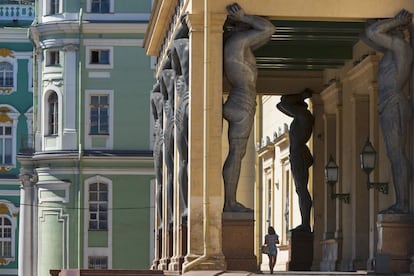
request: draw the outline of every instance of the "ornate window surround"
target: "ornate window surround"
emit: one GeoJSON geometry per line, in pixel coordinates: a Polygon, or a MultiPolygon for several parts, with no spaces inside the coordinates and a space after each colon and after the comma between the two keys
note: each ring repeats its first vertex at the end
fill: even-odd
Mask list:
{"type": "Polygon", "coordinates": [[[17,219],[19,211],[19,208],[17,207],[12,203],[6,200],[0,200],[0,216],[3,216],[7,218],[11,221],[11,257],[7,258],[0,258],[0,266],[10,264],[8,263],[12,262],[16,260],[16,254],[15,250],[16,244],[16,238],[18,237],[18,233],[16,231],[18,225],[18,221],[17,219]]]}
{"type": "Polygon", "coordinates": [[[11,170],[11,169],[16,167],[17,136],[17,132],[18,118],[20,114],[15,108],[9,105],[5,104],[0,104],[0,123],[1,125],[10,126],[12,127],[12,164],[6,166],[0,165],[0,173],[2,172],[11,170]]]}
{"type": "Polygon", "coordinates": [[[14,51],[11,50],[6,48],[0,48],[0,62],[6,62],[12,65],[13,69],[13,86],[11,87],[0,87],[0,95],[3,94],[9,94],[13,93],[17,91],[17,78],[18,66],[17,59],[15,55],[14,51]]]}

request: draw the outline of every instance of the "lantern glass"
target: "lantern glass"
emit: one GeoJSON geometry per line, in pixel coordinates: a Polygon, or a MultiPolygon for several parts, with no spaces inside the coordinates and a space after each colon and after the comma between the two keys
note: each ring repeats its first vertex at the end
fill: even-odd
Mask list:
{"type": "Polygon", "coordinates": [[[376,158],[376,152],[371,143],[370,143],[368,139],[363,148],[363,149],[360,154],[361,169],[369,173],[370,172],[375,168],[376,158]]]}
{"type": "Polygon", "coordinates": [[[328,163],[325,168],[325,176],[328,183],[336,183],[338,179],[338,167],[335,161],[331,155],[328,163]]]}

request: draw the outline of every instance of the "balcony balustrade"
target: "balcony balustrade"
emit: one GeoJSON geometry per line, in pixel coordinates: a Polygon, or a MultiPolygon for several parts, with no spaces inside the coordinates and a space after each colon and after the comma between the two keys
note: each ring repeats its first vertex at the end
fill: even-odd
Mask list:
{"type": "Polygon", "coordinates": [[[9,21],[14,22],[33,22],[35,15],[34,3],[27,1],[0,1],[0,23],[9,21]],[[12,2],[16,3],[18,4],[12,4],[12,2]],[[3,2],[8,2],[6,4],[3,2]]]}

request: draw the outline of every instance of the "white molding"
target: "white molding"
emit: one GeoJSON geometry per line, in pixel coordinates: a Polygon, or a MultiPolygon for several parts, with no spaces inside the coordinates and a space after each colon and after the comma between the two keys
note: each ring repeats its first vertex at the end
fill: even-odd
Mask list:
{"type": "Polygon", "coordinates": [[[6,41],[10,43],[30,43],[30,41],[27,35],[28,29],[29,28],[1,28],[0,31],[0,35],[2,39],[2,41],[6,41]]]}
{"type": "Polygon", "coordinates": [[[0,179],[0,185],[19,185],[20,187],[20,179],[0,179]]]}
{"type": "MultiPolygon", "coordinates": [[[[126,33],[141,34],[145,34],[148,24],[146,23],[138,23],[134,22],[128,23],[120,23],[116,22],[116,24],[112,23],[107,23],[107,19],[105,23],[86,23],[82,24],[84,33],[126,33]]],[[[114,21],[125,20],[121,15],[119,19],[114,19],[114,21]]],[[[128,17],[131,14],[125,14],[124,16],[128,17]]]]}
{"type": "Polygon", "coordinates": [[[114,110],[114,90],[85,90],[85,120],[84,129],[85,149],[107,149],[109,150],[113,148],[113,144],[114,128],[113,124],[115,111],[114,110]],[[109,120],[109,134],[105,136],[106,140],[106,145],[102,148],[92,148],[92,142],[93,136],[89,135],[89,128],[90,114],[89,110],[90,108],[89,103],[91,95],[109,95],[109,108],[108,112],[109,120]]]}
{"type": "Polygon", "coordinates": [[[109,46],[104,46],[96,45],[94,46],[90,45],[86,47],[85,56],[86,54],[86,62],[85,67],[89,69],[113,69],[114,65],[114,51],[113,47],[109,46]],[[90,52],[94,50],[109,50],[109,64],[91,64],[90,57],[90,52]]]}
{"type": "Polygon", "coordinates": [[[39,45],[40,45],[42,49],[46,49],[56,47],[63,47],[66,45],[78,45],[79,43],[79,39],[59,39],[52,38],[54,39],[47,39],[39,41],[39,45]]]}
{"type": "Polygon", "coordinates": [[[88,72],[88,77],[91,78],[109,78],[111,77],[111,73],[109,72],[98,72],[94,71],[96,72],[88,72]]]}
{"type": "Polygon", "coordinates": [[[40,181],[36,184],[38,188],[38,199],[40,204],[44,202],[57,202],[68,203],[69,201],[69,194],[70,182],[52,180],[50,181],[40,181]],[[42,192],[45,191],[61,191],[65,192],[63,197],[59,196],[49,197],[42,197],[42,192]]]}
{"type": "MultiPolygon", "coordinates": [[[[69,214],[64,214],[63,209],[61,208],[50,208],[44,207],[35,209],[39,209],[38,222],[39,225],[37,226],[38,228],[43,221],[44,223],[45,216],[48,215],[57,216],[57,222],[62,222],[62,243],[63,241],[62,248],[62,268],[64,269],[68,268],[69,260],[69,222],[69,214]]],[[[38,236],[39,240],[39,244],[42,245],[42,236],[39,232],[40,235],[38,236]]],[[[42,256],[41,248],[38,247],[39,256],[42,256]]]]}
{"type": "Polygon", "coordinates": [[[3,196],[20,196],[20,190],[0,190],[0,194],[3,196]]]}
{"type": "Polygon", "coordinates": [[[84,268],[88,268],[88,256],[94,256],[99,255],[108,257],[108,269],[112,269],[112,219],[113,197],[113,185],[112,180],[106,177],[100,175],[96,175],[84,180],[84,200],[83,204],[84,208],[84,256],[84,268]],[[107,230],[108,238],[108,247],[88,247],[89,237],[89,208],[87,208],[89,201],[89,184],[96,183],[96,182],[108,184],[108,232],[107,230]]]}
{"type": "Polygon", "coordinates": [[[18,269],[0,269],[0,275],[17,275],[18,273],[18,269]]]}
{"type": "MultiPolygon", "coordinates": [[[[135,175],[148,175],[153,176],[154,174],[154,169],[152,168],[120,168],[106,167],[103,167],[99,168],[82,168],[82,172],[85,174],[103,174],[105,175],[109,173],[111,175],[130,175],[128,176],[135,175]]],[[[59,169],[54,169],[53,172],[54,175],[62,175],[73,174],[77,175],[78,173],[79,172],[74,172],[74,168],[61,168],[59,169]]]]}
{"type": "Polygon", "coordinates": [[[41,130],[43,142],[42,145],[42,150],[54,150],[61,149],[62,145],[62,127],[63,119],[62,121],[63,113],[63,109],[62,107],[63,103],[62,94],[60,88],[54,85],[49,83],[42,91],[42,101],[43,105],[42,112],[42,125],[41,130]],[[48,111],[49,107],[48,102],[48,98],[52,90],[57,93],[58,99],[58,132],[57,136],[49,137],[48,134],[48,111]],[[53,140],[54,142],[54,146],[49,146],[53,140]]]}
{"type": "MultiPolygon", "coordinates": [[[[13,69],[13,86],[10,92],[8,93],[11,94],[17,92],[17,78],[18,68],[19,70],[17,59],[15,55],[15,53],[13,50],[12,55],[13,56],[9,56],[3,57],[5,56],[0,56],[0,62],[6,62],[11,64],[13,69]]],[[[3,91],[0,95],[3,94],[5,94],[3,91]]]]}
{"type": "Polygon", "coordinates": [[[15,247],[16,249],[16,241],[18,241],[19,234],[20,233],[16,232],[18,225],[18,219],[17,221],[19,210],[20,212],[20,208],[15,206],[13,203],[7,200],[0,200],[0,204],[4,204],[6,205],[8,209],[8,213],[2,214],[0,216],[3,216],[7,218],[11,221],[11,229],[12,233],[11,244],[12,242],[11,251],[11,258],[4,258],[9,262],[11,262],[16,260],[17,259],[16,252],[15,247]]]}
{"type": "Polygon", "coordinates": [[[12,164],[6,164],[8,165],[2,164],[0,163],[3,166],[15,168],[16,166],[16,162],[17,162],[16,158],[17,152],[16,154],[17,142],[17,132],[18,118],[20,114],[13,106],[6,104],[0,104],[0,106],[4,106],[8,108],[9,108],[10,111],[6,114],[14,121],[12,123],[8,122],[1,122],[0,125],[5,126],[11,126],[12,128],[12,135],[11,133],[12,139],[12,164]]]}
{"type": "Polygon", "coordinates": [[[83,41],[83,45],[88,46],[98,46],[102,45],[102,47],[104,47],[108,45],[115,46],[137,46],[142,47],[143,45],[143,39],[84,39],[83,41]]]}

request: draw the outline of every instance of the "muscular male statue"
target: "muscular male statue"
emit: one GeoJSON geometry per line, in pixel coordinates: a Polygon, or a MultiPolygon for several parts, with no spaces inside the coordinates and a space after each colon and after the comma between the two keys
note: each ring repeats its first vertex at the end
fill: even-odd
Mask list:
{"type": "Polygon", "coordinates": [[[409,213],[409,194],[408,190],[409,172],[409,163],[406,156],[407,123],[409,123],[412,112],[407,96],[404,92],[404,87],[412,76],[413,62],[413,47],[404,39],[404,31],[409,29],[412,21],[412,14],[405,10],[401,10],[394,18],[381,20],[374,23],[366,29],[366,38],[365,42],[374,49],[380,51],[384,54],[378,66],[378,110],[381,128],[385,144],[388,157],[390,161],[396,199],[395,204],[382,211],[382,213],[409,213]]]}
{"type": "Polygon", "coordinates": [[[229,143],[229,152],[223,168],[223,174],[225,190],[225,200],[223,212],[248,212],[252,210],[247,208],[240,203],[236,201],[236,195],[242,160],[245,154],[248,139],[253,124],[256,105],[256,85],[257,73],[255,57],[252,51],[268,42],[275,30],[273,24],[268,20],[258,16],[246,15],[242,8],[236,3],[227,6],[228,17],[225,24],[224,39],[224,71],[231,86],[228,98],[223,107],[223,116],[229,123],[228,137],[229,143]]]}
{"type": "Polygon", "coordinates": [[[163,182],[162,178],[163,158],[163,99],[162,95],[160,91],[160,87],[159,83],[156,83],[153,88],[151,95],[151,102],[152,112],[154,120],[154,137],[155,135],[153,152],[154,160],[154,166],[156,179],[157,189],[156,193],[157,203],[158,218],[162,221],[162,188],[163,182]]]}
{"type": "Polygon", "coordinates": [[[293,117],[289,132],[290,150],[290,162],[297,195],[299,200],[299,206],[301,215],[302,223],[293,230],[298,231],[303,231],[310,232],[310,214],[312,203],[311,197],[307,187],[308,185],[309,173],[308,169],[313,163],[313,157],[307,145],[307,143],[311,136],[314,123],[314,118],[312,114],[308,109],[308,105],[305,103],[305,99],[311,97],[311,91],[307,89],[299,94],[285,95],[281,97],[281,102],[277,104],[277,108],[288,116],[293,117]]]}
{"type": "Polygon", "coordinates": [[[161,73],[160,84],[161,92],[163,95],[165,120],[164,135],[164,156],[166,167],[167,176],[166,180],[167,180],[166,186],[167,190],[167,208],[170,221],[173,219],[173,188],[174,166],[174,93],[174,89],[175,73],[173,69],[164,69],[161,73]]]}
{"type": "Polygon", "coordinates": [[[176,89],[178,96],[178,101],[175,113],[175,119],[176,135],[177,147],[179,155],[179,161],[178,180],[180,193],[183,204],[184,210],[183,214],[186,215],[188,202],[188,144],[189,96],[189,90],[188,86],[189,80],[189,39],[187,38],[174,39],[172,54],[173,67],[176,73],[176,89]]]}

